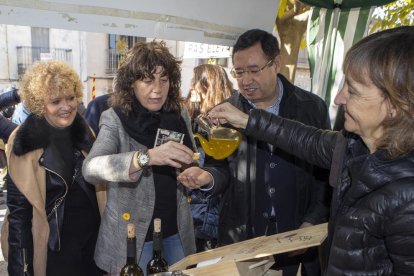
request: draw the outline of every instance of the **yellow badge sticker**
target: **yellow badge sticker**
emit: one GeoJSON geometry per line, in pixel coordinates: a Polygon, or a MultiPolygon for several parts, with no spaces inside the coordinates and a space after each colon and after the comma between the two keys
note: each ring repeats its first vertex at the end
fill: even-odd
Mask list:
{"type": "Polygon", "coordinates": [[[124,220],[129,221],[130,219],[130,213],[127,212],[123,214],[122,217],[124,220]]]}

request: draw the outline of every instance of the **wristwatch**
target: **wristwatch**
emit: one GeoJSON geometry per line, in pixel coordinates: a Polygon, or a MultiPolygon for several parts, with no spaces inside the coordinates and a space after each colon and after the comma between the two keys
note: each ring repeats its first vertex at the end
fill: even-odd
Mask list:
{"type": "Polygon", "coordinates": [[[149,167],[150,158],[148,154],[148,151],[144,151],[146,152],[138,152],[137,159],[138,165],[143,169],[149,167]]]}

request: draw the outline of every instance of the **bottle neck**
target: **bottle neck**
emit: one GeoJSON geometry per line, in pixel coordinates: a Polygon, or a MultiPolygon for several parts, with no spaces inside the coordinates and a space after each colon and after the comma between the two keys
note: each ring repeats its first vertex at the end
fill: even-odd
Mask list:
{"type": "Polygon", "coordinates": [[[154,258],[162,258],[162,233],[160,232],[154,232],[153,235],[153,254],[154,258]]]}
{"type": "Polygon", "coordinates": [[[135,237],[133,238],[127,238],[127,264],[136,264],[136,239],[135,237]]]}
{"type": "Polygon", "coordinates": [[[127,257],[127,261],[126,264],[129,265],[135,265],[137,264],[136,257],[136,256],[132,257],[127,257]]]}
{"type": "Polygon", "coordinates": [[[160,250],[153,250],[153,259],[162,259],[162,251],[160,250]]]}

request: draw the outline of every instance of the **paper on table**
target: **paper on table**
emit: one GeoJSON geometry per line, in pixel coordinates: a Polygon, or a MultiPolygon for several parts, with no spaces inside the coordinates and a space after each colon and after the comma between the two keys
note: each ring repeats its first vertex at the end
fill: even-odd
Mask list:
{"type": "Polygon", "coordinates": [[[222,258],[223,257],[219,257],[217,258],[211,259],[204,261],[198,263],[196,267],[198,268],[207,266],[213,264],[218,263],[222,258]]]}

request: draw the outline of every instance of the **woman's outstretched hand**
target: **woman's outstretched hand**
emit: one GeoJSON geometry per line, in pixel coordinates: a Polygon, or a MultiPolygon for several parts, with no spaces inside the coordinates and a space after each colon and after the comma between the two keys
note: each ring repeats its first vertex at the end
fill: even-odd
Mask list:
{"type": "Polygon", "coordinates": [[[209,113],[208,115],[212,120],[214,122],[218,120],[219,120],[220,124],[223,124],[228,123],[232,125],[237,128],[245,129],[249,118],[248,114],[244,113],[229,103],[224,103],[214,107],[209,113]]]}
{"type": "Polygon", "coordinates": [[[207,185],[212,183],[213,179],[212,175],[208,172],[198,167],[194,166],[195,167],[190,167],[188,168],[178,175],[177,180],[179,181],[185,186],[190,189],[196,189],[207,186],[207,185]]]}

